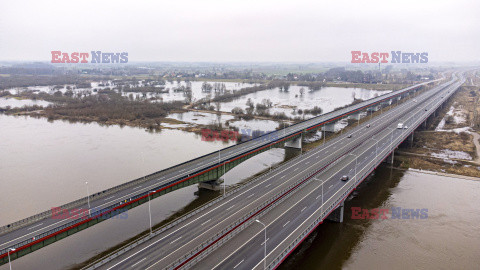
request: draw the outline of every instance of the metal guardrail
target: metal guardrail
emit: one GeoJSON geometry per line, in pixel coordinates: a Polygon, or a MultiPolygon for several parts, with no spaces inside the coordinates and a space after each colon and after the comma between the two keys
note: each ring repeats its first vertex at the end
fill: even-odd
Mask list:
{"type": "MultiPolygon", "coordinates": [[[[136,241],[128,246],[114,252],[100,260],[93,263],[86,267],[85,269],[94,269],[106,263],[146,241],[172,227],[203,210],[208,207],[209,207],[228,196],[246,187],[255,182],[269,172],[267,172],[252,180],[236,189],[229,192],[225,197],[221,197],[205,205],[200,207],[177,219],[157,230],[152,235],[148,235],[136,241]]],[[[227,232],[239,224],[246,221],[247,219],[251,219],[251,214],[257,210],[272,202],[276,198],[274,196],[243,217],[236,222],[228,226],[211,238],[185,255],[174,263],[171,267],[178,265],[184,260],[197,252],[202,248],[204,248],[215,241],[215,239],[227,232]]],[[[248,224],[243,224],[234,230],[233,234],[227,234],[230,236],[221,238],[221,243],[216,242],[211,246],[208,249],[207,253],[202,252],[201,256],[196,257],[196,259],[188,263],[188,265],[192,265],[200,260],[207,255],[212,252],[223,243],[235,235],[253,221],[249,221],[248,224]]],[[[301,179],[275,195],[277,196],[302,181],[305,181],[306,179],[301,179]]],[[[303,155],[296,157],[278,167],[285,166],[303,156],[303,155]]],[[[337,159],[327,166],[332,166],[338,162],[340,158],[337,159]]],[[[263,212],[256,216],[264,215],[267,211],[261,211],[263,212]]],[[[310,178],[313,174],[320,172],[318,170],[311,175],[305,178],[310,178]]],[[[283,201],[285,197],[289,197],[292,192],[289,192],[289,196],[284,196],[281,201],[283,201]]],[[[280,202],[276,202],[272,205],[276,205],[280,202]]],[[[343,157],[349,150],[340,157],[343,157]]]]}
{"type": "MultiPolygon", "coordinates": [[[[334,115],[342,115],[360,108],[367,107],[371,104],[385,100],[419,87],[441,79],[430,81],[412,86],[367,100],[355,105],[305,120],[289,127],[289,129],[293,129],[294,126],[299,126],[317,120],[321,118],[325,118],[324,121],[328,120],[329,117],[334,117],[334,115]]],[[[102,198],[129,187],[151,180],[164,172],[210,155],[214,153],[209,153],[199,157],[176,165],[154,173],[130,181],[105,190],[91,195],[90,200],[102,198]]],[[[48,217],[52,215],[52,210],[48,210],[12,223],[0,227],[0,235],[13,231],[48,217]]],[[[87,203],[87,197],[84,197],[72,202],[59,206],[61,209],[70,209],[87,203]]],[[[265,134],[253,140],[244,142],[224,148],[223,151],[241,144],[251,142],[257,140],[265,140],[264,136],[269,136],[273,133],[278,132],[277,130],[265,134]]],[[[290,131],[285,136],[291,135],[299,131],[290,131]]]]}
{"type": "Polygon", "coordinates": [[[128,246],[137,246],[142,243],[169,229],[204,210],[220,202],[238,192],[252,185],[257,182],[268,173],[274,172],[278,170],[283,166],[285,166],[295,162],[302,156],[299,155],[278,166],[273,166],[271,171],[267,171],[254,178],[250,180],[244,184],[236,187],[236,188],[226,192],[224,196],[219,197],[190,211],[186,214],[176,219],[153,231],[153,233],[148,235],[144,236],[125,247],[119,249],[111,253],[103,258],[92,263],[82,269],[95,269],[100,266],[123,254],[127,251],[133,248],[128,246]]]}
{"type": "MultiPolygon", "coordinates": [[[[77,219],[67,223],[31,238],[32,239],[25,240],[7,248],[0,250],[0,255],[7,253],[10,248],[18,248],[29,244],[37,240],[65,229],[85,221],[84,219],[77,219]]],[[[130,186],[136,185],[140,182],[145,182],[150,180],[160,173],[191,161],[188,161],[183,163],[166,169],[137,179],[92,195],[89,197],[101,198],[109,195],[114,192],[125,189],[130,186]]],[[[17,229],[49,216],[51,216],[52,212],[53,211],[49,210],[44,212],[0,228],[0,234],[17,229]]],[[[377,98],[381,101],[398,95],[431,82],[427,82],[421,84],[409,87],[405,89],[380,96],[353,106],[351,107],[358,107],[365,103],[372,104],[377,98]]],[[[122,205],[122,202],[118,202],[95,212],[90,214],[89,218],[101,216],[113,209],[122,205]]],[[[83,204],[87,203],[87,197],[86,197],[61,206],[61,208],[70,209],[83,204]]],[[[150,191],[135,195],[125,201],[130,201],[147,195],[150,191]]],[[[299,124],[305,123],[319,117],[326,117],[326,115],[322,115],[300,122],[299,124]]],[[[341,111],[348,110],[352,111],[352,108],[349,107],[335,112],[334,113],[339,114],[341,111]]],[[[165,183],[151,190],[161,188],[169,183],[165,183]]],[[[204,156],[210,155],[212,153],[205,155],[204,156]]]]}
{"type": "MultiPolygon", "coordinates": [[[[415,122],[417,124],[411,125],[409,129],[412,132],[406,132],[406,135],[402,136],[396,138],[395,143],[391,143],[388,148],[384,148],[380,154],[380,158],[378,158],[376,162],[369,166],[362,169],[362,171],[366,171],[360,176],[360,180],[356,177],[354,184],[350,185],[340,196],[337,200],[333,201],[327,209],[327,211],[322,211],[319,217],[314,220],[307,228],[303,230],[301,234],[291,243],[276,257],[268,264],[267,269],[275,269],[279,263],[283,261],[285,257],[289,255],[319,224],[321,224],[331,211],[336,208],[338,204],[345,200],[346,197],[380,164],[383,160],[389,156],[393,150],[406,139],[407,139],[414,130],[420,126],[422,122],[426,120],[431,114],[431,113],[415,122]],[[386,154],[381,155],[387,149],[386,154]]],[[[458,88],[465,80],[461,80],[461,82],[447,86],[451,88],[458,88]]],[[[441,102],[434,106],[435,110],[444,102],[441,102]]],[[[456,89],[451,93],[447,94],[449,98],[456,90],[456,89]]],[[[331,197],[327,202],[331,199],[331,197]]]]}

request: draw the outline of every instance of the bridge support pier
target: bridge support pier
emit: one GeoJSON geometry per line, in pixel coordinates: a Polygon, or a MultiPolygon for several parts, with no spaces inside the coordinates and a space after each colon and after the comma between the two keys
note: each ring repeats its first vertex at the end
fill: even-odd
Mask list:
{"type": "Polygon", "coordinates": [[[410,145],[410,147],[413,147],[414,136],[414,132],[412,132],[409,137],[410,145]]]}
{"type": "Polygon", "coordinates": [[[344,202],[342,202],[335,210],[330,213],[330,214],[326,219],[334,222],[341,223],[343,222],[344,210],[344,202]]]}
{"type": "Polygon", "coordinates": [[[352,113],[354,114],[350,114],[348,117],[348,119],[354,120],[358,120],[357,121],[361,119],[361,113],[352,113]]]}
{"type": "Polygon", "coordinates": [[[290,140],[285,141],[285,147],[291,148],[302,149],[302,140],[303,134],[298,137],[294,138],[290,140]]]}
{"type": "Polygon", "coordinates": [[[330,124],[326,124],[322,126],[321,130],[326,132],[330,132],[334,133],[335,131],[335,123],[328,123],[330,124]]]}
{"type": "Polygon", "coordinates": [[[223,183],[223,180],[218,179],[216,180],[208,181],[204,182],[200,182],[198,185],[199,188],[202,189],[210,190],[215,191],[221,190],[221,183],[223,183]]]}

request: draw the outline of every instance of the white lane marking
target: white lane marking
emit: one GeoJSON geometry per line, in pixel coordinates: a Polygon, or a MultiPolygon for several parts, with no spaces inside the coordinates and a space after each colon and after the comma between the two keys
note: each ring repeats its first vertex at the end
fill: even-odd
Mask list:
{"type": "MultiPolygon", "coordinates": [[[[293,208],[295,207],[303,200],[318,189],[320,187],[316,187],[312,190],[302,198],[300,198],[300,200],[296,202],[292,205],[285,211],[278,216],[270,223],[266,225],[268,227],[267,228],[274,223],[293,208]]],[[[263,232],[263,228],[262,230],[259,230],[259,232],[255,234],[255,236],[249,239],[232,253],[230,255],[223,257],[225,258],[211,269],[215,269],[217,268],[224,262],[234,254],[238,251],[255,237],[259,234],[263,232]]]]}
{"type": "Polygon", "coordinates": [[[323,195],[318,195],[316,198],[316,200],[320,197],[323,195]]]}
{"type": "Polygon", "coordinates": [[[253,196],[255,194],[252,194],[248,196],[247,199],[253,196]]]}
{"type": "Polygon", "coordinates": [[[282,179],[287,176],[285,175],[279,178],[282,179]]]}
{"type": "Polygon", "coordinates": [[[136,266],[138,264],[147,259],[146,257],[144,258],[131,266],[132,268],[136,266]]]}
{"type": "Polygon", "coordinates": [[[177,241],[183,237],[181,235],[180,237],[176,239],[169,243],[171,244],[177,241]]]}
{"type": "Polygon", "coordinates": [[[325,153],[328,153],[328,151],[325,151],[325,153]]]}
{"type": "Polygon", "coordinates": [[[244,259],[242,259],[238,264],[234,266],[234,269],[238,267],[243,261],[244,263],[244,259]]]}
{"type": "Polygon", "coordinates": [[[306,165],[310,163],[311,162],[307,162],[305,163],[306,165]]]}
{"type": "Polygon", "coordinates": [[[235,204],[231,206],[226,209],[226,211],[227,211],[234,207],[235,205],[235,204]]]}
{"type": "MultiPolygon", "coordinates": [[[[138,254],[138,252],[136,253],[133,255],[138,254]]],[[[337,142],[342,142],[340,140],[337,142]]],[[[381,118],[377,119],[380,120],[381,120],[381,118]]],[[[271,178],[266,179],[269,180],[271,178]]],[[[253,188],[253,187],[252,186],[252,188],[253,188]]],[[[337,191],[337,193],[338,193],[338,192],[337,191]]],[[[158,241],[157,240],[157,242],[158,242],[158,241]]],[[[130,255],[130,257],[131,257],[131,256],[130,255]]]]}
{"type": "Polygon", "coordinates": [[[302,212],[308,207],[304,207],[301,211],[302,212]]]}
{"type": "Polygon", "coordinates": [[[273,184],[269,184],[264,187],[268,187],[272,185],[273,184]]]}
{"type": "Polygon", "coordinates": [[[105,201],[115,197],[116,196],[111,196],[105,199],[103,200],[105,201]]]}
{"type": "Polygon", "coordinates": [[[27,229],[28,230],[32,229],[39,226],[43,225],[43,223],[39,224],[38,224],[27,229]]]}
{"type": "Polygon", "coordinates": [[[201,224],[201,226],[202,226],[209,222],[210,221],[212,220],[210,219],[206,221],[201,224]]]}
{"type": "Polygon", "coordinates": [[[329,189],[334,186],[332,185],[329,187],[329,189]]]}
{"type": "Polygon", "coordinates": [[[261,246],[262,245],[263,246],[266,242],[267,241],[270,239],[268,238],[267,237],[266,241],[262,242],[261,246]]]}
{"type": "Polygon", "coordinates": [[[284,228],[290,221],[290,220],[286,222],[283,226],[284,228]]]}
{"type": "Polygon", "coordinates": [[[139,186],[132,189],[133,190],[134,190],[142,187],[143,186],[139,186]]]}
{"type": "MultiPolygon", "coordinates": [[[[58,224],[65,222],[63,221],[59,221],[59,222],[49,225],[48,226],[38,230],[25,235],[9,241],[0,245],[2,246],[19,239],[27,236],[30,234],[35,233],[48,228],[49,227],[54,226],[58,224]]],[[[384,117],[379,117],[380,118],[374,120],[373,122],[381,121],[385,118],[389,116],[388,112],[387,114],[384,115],[384,117]]],[[[327,148],[333,146],[338,143],[342,142],[344,140],[337,140],[339,141],[334,141],[332,145],[327,146],[327,148]]],[[[136,193],[134,192],[131,193],[126,195],[122,197],[122,199],[128,196],[132,196],[136,193]]],[[[157,184],[154,184],[142,189],[145,190],[157,184]]],[[[429,105],[435,101],[433,99],[429,104],[429,105]]],[[[255,144],[251,147],[253,148],[257,145],[255,144]]],[[[103,204],[98,207],[104,206],[106,204],[103,204]]],[[[271,178],[267,178],[265,181],[269,180],[271,178]]],[[[166,176],[162,176],[163,179],[166,176]]],[[[178,176],[174,176],[173,178],[177,177],[178,176]]],[[[406,103],[402,105],[407,105],[406,103]]],[[[213,163],[217,163],[215,162],[210,162],[213,163]]],[[[395,132],[398,130],[394,130],[395,132]]],[[[351,143],[347,143],[347,145],[349,144],[351,143]]],[[[312,154],[315,153],[314,151],[312,154]]]]}
{"type": "Polygon", "coordinates": [[[298,170],[299,168],[298,167],[294,169],[294,172],[298,170]]]}

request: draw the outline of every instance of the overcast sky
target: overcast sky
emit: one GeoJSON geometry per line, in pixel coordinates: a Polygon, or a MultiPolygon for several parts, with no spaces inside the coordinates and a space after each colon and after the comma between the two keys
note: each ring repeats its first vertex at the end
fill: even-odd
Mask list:
{"type": "Polygon", "coordinates": [[[196,0],[144,1],[70,0],[53,1],[33,0],[0,0],[0,60],[51,60],[51,50],[60,50],[66,52],[89,52],[93,50],[108,52],[129,52],[129,61],[292,61],[304,62],[350,61],[352,50],[387,52],[394,50],[413,52],[429,52],[429,62],[444,61],[480,61],[480,0],[441,1],[406,0],[394,1],[349,1],[253,0],[224,0],[218,1],[196,0]]]}

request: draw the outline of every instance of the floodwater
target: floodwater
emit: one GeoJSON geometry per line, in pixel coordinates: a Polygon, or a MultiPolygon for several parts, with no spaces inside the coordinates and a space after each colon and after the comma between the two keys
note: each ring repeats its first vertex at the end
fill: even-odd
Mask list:
{"type": "Polygon", "coordinates": [[[32,106],[34,105],[46,107],[52,103],[42,100],[19,99],[13,98],[0,98],[0,108],[4,108],[8,107],[13,108],[19,108],[25,106],[32,106]]]}
{"type": "MultiPolygon", "coordinates": [[[[176,130],[163,130],[159,133],[150,133],[138,128],[111,126],[107,127],[92,123],[87,124],[62,121],[49,122],[45,119],[0,115],[0,189],[2,193],[0,197],[0,225],[4,225],[85,196],[87,191],[84,182],[88,181],[90,193],[94,193],[228,146],[235,142],[203,142],[200,135],[176,130]]],[[[15,269],[64,269],[74,267],[101,252],[126,240],[149,228],[148,205],[144,204],[128,211],[128,219],[110,219],[12,262],[15,269]]],[[[216,192],[201,191],[194,185],[152,200],[152,223],[158,224],[173,214],[193,209],[220,194],[216,192]]],[[[273,149],[256,156],[233,169],[225,175],[226,184],[230,186],[242,181],[283,161],[287,156],[284,149],[273,149]]],[[[0,269],[8,269],[8,265],[2,265],[0,269]]]]}
{"type": "Polygon", "coordinates": [[[306,87],[291,85],[288,92],[281,91],[277,88],[260,91],[242,96],[230,102],[225,102],[221,104],[221,111],[231,112],[234,107],[239,107],[245,110],[248,98],[255,104],[260,103],[264,100],[269,99],[272,103],[273,107],[269,109],[270,114],[280,113],[284,113],[289,117],[295,117],[302,116],[294,112],[293,108],[300,109],[311,109],[317,106],[321,108],[324,114],[330,112],[337,108],[351,104],[355,98],[364,100],[368,99],[391,92],[390,90],[381,91],[358,88],[328,87],[324,87],[319,90],[311,92],[306,87]],[[302,96],[299,89],[304,88],[305,92],[302,96]]]}
{"type": "Polygon", "coordinates": [[[190,111],[189,112],[179,113],[171,113],[166,117],[174,119],[188,123],[194,125],[208,125],[212,124],[214,125],[220,123],[224,123],[227,121],[233,120],[234,116],[230,115],[210,113],[190,111]]]}
{"type": "Polygon", "coordinates": [[[346,203],[345,219],[343,224],[326,222],[317,228],[278,269],[425,269],[477,269],[480,264],[480,234],[479,230],[480,216],[478,209],[480,205],[480,181],[476,181],[391,169],[381,165],[355,192],[346,203]],[[405,209],[428,209],[428,217],[424,219],[392,219],[390,214],[388,219],[352,219],[351,207],[360,207],[364,209],[383,208],[390,209],[398,207],[405,209]]]}
{"type": "MultiPolygon", "coordinates": [[[[91,88],[75,88],[75,85],[71,84],[67,84],[59,86],[52,85],[46,86],[40,86],[18,87],[7,89],[5,90],[17,95],[18,93],[26,90],[40,92],[45,92],[51,94],[57,91],[64,93],[70,88],[75,93],[91,94],[93,95],[97,94],[97,91],[108,88],[115,88],[116,86],[114,82],[110,80],[106,81],[95,81],[91,83],[91,88]]],[[[186,86],[186,81],[181,81],[179,82],[175,81],[173,82],[166,82],[164,86],[164,90],[169,92],[156,94],[151,92],[146,93],[146,97],[150,98],[154,97],[163,102],[180,101],[184,101],[186,97],[185,92],[176,92],[175,89],[181,86],[186,86]]],[[[192,99],[197,100],[205,97],[209,95],[213,97],[215,93],[212,89],[211,93],[202,91],[202,87],[203,81],[191,81],[192,93],[192,99]]],[[[226,91],[232,91],[256,85],[254,84],[239,82],[206,82],[211,85],[220,84],[225,85],[226,91]]],[[[122,96],[129,96],[130,94],[135,98],[142,98],[144,94],[133,92],[122,92],[122,96]]],[[[138,81],[137,86],[146,86],[142,81],[138,81]]],[[[155,86],[160,88],[160,86],[155,86]]]]}

